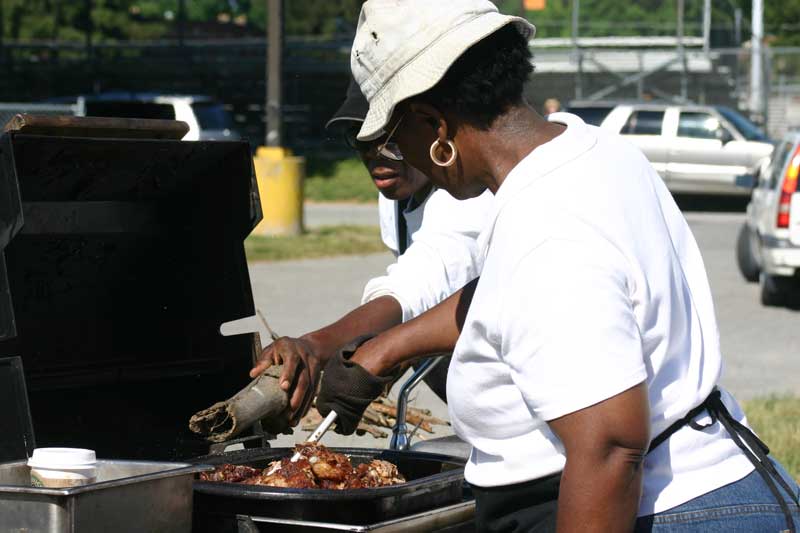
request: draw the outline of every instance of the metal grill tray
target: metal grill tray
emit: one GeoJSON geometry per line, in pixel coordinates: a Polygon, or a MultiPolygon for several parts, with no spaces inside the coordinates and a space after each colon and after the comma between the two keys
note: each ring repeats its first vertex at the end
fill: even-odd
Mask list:
{"type": "MultiPolygon", "coordinates": [[[[294,489],[237,484],[195,481],[194,486],[195,525],[206,524],[212,529],[216,520],[224,521],[242,515],[309,521],[328,522],[359,525],[372,524],[437,508],[460,502],[462,498],[464,459],[427,453],[358,448],[331,448],[332,451],[347,454],[355,465],[379,458],[394,463],[409,482],[387,487],[346,490],[294,489]]],[[[231,452],[221,455],[196,458],[194,462],[215,465],[230,463],[265,469],[269,462],[289,456],[294,452],[291,448],[264,448],[231,452]]]]}
{"type": "Polygon", "coordinates": [[[97,482],[82,486],[66,488],[43,488],[30,486],[30,470],[25,461],[0,464],[0,531],[63,533],[138,533],[146,531],[164,533],[190,533],[192,517],[192,481],[194,474],[210,468],[191,464],[133,461],[99,460],[97,482]]]}
{"type": "Polygon", "coordinates": [[[474,517],[475,505],[474,499],[463,502],[399,518],[392,519],[375,524],[363,525],[301,521],[279,518],[270,518],[250,516],[238,516],[238,533],[258,533],[262,531],[272,533],[317,533],[332,532],[375,533],[423,532],[431,531],[453,533],[475,533],[474,517]]]}

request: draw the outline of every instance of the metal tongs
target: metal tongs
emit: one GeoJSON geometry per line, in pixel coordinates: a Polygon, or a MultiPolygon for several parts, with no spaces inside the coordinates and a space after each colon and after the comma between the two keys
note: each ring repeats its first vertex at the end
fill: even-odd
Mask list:
{"type": "MultiPolygon", "coordinates": [[[[305,442],[310,443],[318,442],[320,438],[324,435],[337,418],[338,416],[335,411],[331,411],[315,430],[311,434],[305,442]]],[[[291,458],[291,462],[295,462],[303,456],[299,450],[291,458]]]]}

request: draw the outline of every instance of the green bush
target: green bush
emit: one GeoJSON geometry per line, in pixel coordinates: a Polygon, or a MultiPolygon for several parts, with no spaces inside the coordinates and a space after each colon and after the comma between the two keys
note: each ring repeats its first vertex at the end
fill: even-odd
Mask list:
{"type": "Polygon", "coordinates": [[[376,202],[379,193],[373,183],[366,168],[358,158],[349,158],[335,161],[307,159],[306,165],[305,196],[306,200],[318,202],[376,202]]]}

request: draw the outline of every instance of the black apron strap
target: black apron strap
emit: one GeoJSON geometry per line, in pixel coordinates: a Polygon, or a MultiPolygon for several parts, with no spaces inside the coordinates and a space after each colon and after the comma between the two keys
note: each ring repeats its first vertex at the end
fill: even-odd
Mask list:
{"type": "Polygon", "coordinates": [[[788,532],[797,533],[789,505],[781,495],[775,482],[780,485],[796,505],[800,504],[788,484],[779,473],[772,462],[768,457],[769,449],[751,430],[733,418],[721,399],[721,392],[716,387],[709,396],[700,404],[653,439],[647,453],[655,449],[686,424],[696,430],[701,431],[719,421],[729,434],[734,442],[742,451],[762,478],[779,505],[786,519],[788,532]],[[709,423],[705,425],[697,424],[693,419],[706,410],[711,418],[709,423]]]}
{"type": "Polygon", "coordinates": [[[787,482],[781,476],[768,456],[769,449],[751,430],[733,418],[722,401],[718,389],[709,398],[709,413],[715,413],[716,417],[729,433],[736,444],[755,467],[781,508],[786,520],[788,533],[797,533],[789,505],[781,495],[775,483],[777,481],[796,505],[800,505],[800,501],[793,493],[787,482]]]}
{"type": "Polygon", "coordinates": [[[404,214],[405,209],[408,204],[409,200],[398,200],[396,203],[396,215],[398,247],[398,255],[402,255],[408,247],[408,230],[406,220],[404,214]]]}
{"type": "MultiPolygon", "coordinates": [[[[672,436],[676,432],[684,426],[689,425],[694,429],[701,430],[704,426],[695,423],[693,419],[706,410],[707,406],[708,398],[691,410],[683,417],[672,424],[653,439],[651,442],[647,452],[648,454],[672,436]]],[[[709,425],[714,423],[715,421],[712,416],[712,420],[709,425]]]]}

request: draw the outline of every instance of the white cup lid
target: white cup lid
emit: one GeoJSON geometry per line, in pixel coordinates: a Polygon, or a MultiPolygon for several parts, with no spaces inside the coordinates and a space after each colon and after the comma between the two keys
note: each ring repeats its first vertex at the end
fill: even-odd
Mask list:
{"type": "Polygon", "coordinates": [[[75,448],[38,448],[33,451],[32,457],[28,460],[28,465],[33,467],[53,469],[76,467],[92,467],[96,465],[96,455],[94,450],[75,448]]]}

